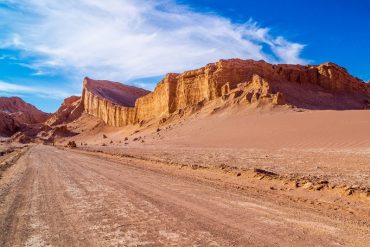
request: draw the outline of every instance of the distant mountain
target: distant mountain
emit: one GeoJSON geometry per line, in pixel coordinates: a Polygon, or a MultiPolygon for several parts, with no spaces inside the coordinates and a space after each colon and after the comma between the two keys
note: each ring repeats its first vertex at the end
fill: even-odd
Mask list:
{"type": "Polygon", "coordinates": [[[0,136],[10,136],[18,131],[26,129],[32,125],[43,123],[48,118],[50,114],[43,112],[32,105],[24,101],[18,97],[0,97],[0,136]]]}

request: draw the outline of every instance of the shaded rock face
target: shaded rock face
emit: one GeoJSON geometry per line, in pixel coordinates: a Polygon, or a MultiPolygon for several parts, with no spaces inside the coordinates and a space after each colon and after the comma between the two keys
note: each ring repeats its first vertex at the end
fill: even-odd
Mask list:
{"type": "Polygon", "coordinates": [[[18,131],[27,130],[34,127],[32,125],[37,125],[44,122],[49,116],[49,114],[43,112],[38,109],[32,105],[24,101],[18,97],[0,97],[0,135],[6,136],[10,136],[18,131]]]}
{"type": "Polygon", "coordinates": [[[128,94],[132,94],[132,90],[127,90],[126,85],[122,88],[114,86],[112,91],[112,85],[104,81],[96,81],[86,78],[84,82],[83,103],[86,112],[103,120],[110,126],[122,126],[145,122],[154,119],[161,119],[193,107],[201,107],[207,102],[218,99],[238,104],[251,104],[256,106],[288,104],[297,107],[309,109],[364,109],[369,108],[370,96],[369,86],[361,80],[351,76],[345,69],[332,63],[326,63],[316,66],[290,65],[282,64],[274,65],[262,61],[231,59],[209,64],[202,68],[185,72],[181,74],[168,74],[157,86],[153,92],[134,90],[135,94],[128,99],[128,94]],[[117,91],[124,92],[121,97],[117,91]]]}
{"type": "Polygon", "coordinates": [[[64,124],[71,122],[80,117],[83,111],[83,105],[81,101],[81,97],[77,96],[72,96],[70,97],[65,99],[61,106],[56,113],[52,114],[48,120],[47,119],[46,124],[51,126],[55,125],[64,124]]]}
{"type": "Polygon", "coordinates": [[[10,117],[8,113],[2,112],[0,110],[0,136],[10,136],[15,133],[20,129],[21,125],[20,123],[16,121],[11,117],[10,117]]]}

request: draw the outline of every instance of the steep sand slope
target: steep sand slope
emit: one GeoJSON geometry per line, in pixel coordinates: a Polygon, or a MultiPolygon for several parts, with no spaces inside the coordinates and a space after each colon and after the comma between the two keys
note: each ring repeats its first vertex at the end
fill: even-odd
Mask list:
{"type": "MultiPolygon", "coordinates": [[[[124,128],[102,127],[99,131],[113,137],[112,141],[122,141],[126,136],[132,139],[136,137],[145,138],[145,144],[162,144],[199,147],[252,148],[272,149],[293,148],[370,148],[370,110],[358,110],[336,111],[332,110],[312,111],[297,111],[283,108],[271,110],[267,109],[248,109],[237,107],[210,114],[201,111],[194,115],[186,118],[176,118],[172,122],[160,124],[152,124],[146,127],[134,126],[128,126],[124,128]]],[[[91,143],[100,143],[104,141],[100,136],[90,135],[88,129],[81,138],[91,143]]]]}
{"type": "Polygon", "coordinates": [[[249,148],[324,148],[339,147],[337,148],[354,147],[370,148],[370,110],[361,110],[339,111],[328,110],[322,111],[308,111],[300,112],[287,110],[265,111],[249,111],[241,109],[235,109],[231,112],[226,112],[205,117],[196,117],[175,126],[166,135],[165,142],[181,145],[187,145],[203,147],[226,147],[249,148]]]}

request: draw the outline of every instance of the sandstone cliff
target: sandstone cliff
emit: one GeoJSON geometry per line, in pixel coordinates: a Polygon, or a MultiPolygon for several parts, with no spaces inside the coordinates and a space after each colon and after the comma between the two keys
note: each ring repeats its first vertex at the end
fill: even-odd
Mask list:
{"type": "Polygon", "coordinates": [[[135,87],[121,84],[116,82],[93,80],[89,78],[85,78],[83,88],[82,97],[82,101],[85,112],[101,119],[110,126],[124,126],[133,123],[135,120],[135,109],[134,107],[136,99],[149,93],[149,91],[135,87]]]}
{"type": "Polygon", "coordinates": [[[317,66],[287,65],[275,65],[260,61],[233,59],[229,60],[222,60],[199,69],[185,72],[181,74],[169,74],[159,83],[154,92],[138,99],[136,103],[136,122],[143,121],[153,118],[167,116],[175,112],[200,103],[210,101],[225,95],[234,90],[238,91],[237,95],[246,97],[247,102],[252,103],[260,100],[274,104],[281,104],[285,103],[304,108],[315,109],[361,109],[368,107],[369,89],[364,82],[349,75],[346,70],[332,63],[327,63],[317,66]]]}
{"type": "Polygon", "coordinates": [[[369,107],[370,97],[369,86],[361,80],[351,76],[345,69],[332,63],[305,66],[301,65],[271,64],[261,61],[231,59],[209,64],[202,68],[185,72],[181,74],[168,74],[151,93],[147,91],[119,84],[111,83],[104,81],[96,81],[85,78],[82,100],[86,112],[103,120],[110,126],[122,126],[144,122],[156,119],[166,118],[171,115],[180,113],[189,108],[199,109],[205,104],[216,99],[228,104],[249,104],[254,106],[287,104],[296,107],[311,109],[363,109],[369,107]]]}

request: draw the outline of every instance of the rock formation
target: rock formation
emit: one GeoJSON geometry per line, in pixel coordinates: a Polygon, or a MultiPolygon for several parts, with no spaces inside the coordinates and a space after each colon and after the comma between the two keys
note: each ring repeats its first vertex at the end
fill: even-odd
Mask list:
{"type": "Polygon", "coordinates": [[[193,113],[202,109],[212,109],[211,113],[231,106],[270,107],[281,105],[309,109],[370,109],[370,85],[352,76],[343,68],[332,63],[326,63],[319,65],[301,65],[271,64],[261,61],[231,59],[209,64],[204,67],[179,74],[173,73],[167,74],[163,80],[159,82],[153,92],[115,82],[84,78],[82,97],[74,96],[65,99],[58,111],[51,115],[43,112],[19,98],[15,97],[8,98],[0,97],[0,136],[11,136],[15,140],[25,142],[33,140],[52,142],[56,139],[72,136],[78,134],[68,128],[67,124],[79,119],[85,113],[93,116],[111,126],[118,127],[135,124],[142,124],[153,120],[163,122],[170,118],[193,113]]]}
{"type": "Polygon", "coordinates": [[[51,126],[55,125],[64,124],[71,122],[80,117],[83,111],[83,105],[81,102],[81,97],[77,96],[72,96],[70,97],[65,99],[61,106],[56,113],[53,114],[46,122],[46,124],[51,126]]]}
{"type": "Polygon", "coordinates": [[[48,118],[49,114],[43,112],[39,110],[31,104],[27,103],[18,97],[0,97],[0,135],[5,136],[9,136],[19,131],[27,131],[35,125],[42,123],[48,118]]]}
{"type": "Polygon", "coordinates": [[[108,81],[93,80],[89,78],[85,78],[83,87],[82,100],[85,112],[101,119],[109,125],[118,127],[119,126],[124,126],[133,123],[135,120],[135,111],[134,107],[136,99],[137,99],[149,93],[149,91],[131,86],[124,85],[120,83],[108,81]]]}
{"type": "Polygon", "coordinates": [[[67,125],[64,124],[64,125],[55,126],[51,128],[50,127],[48,128],[46,127],[40,130],[37,135],[36,138],[40,140],[41,142],[46,143],[52,143],[57,139],[63,138],[66,137],[71,137],[76,135],[79,133],[74,133],[74,132],[68,129],[67,125]]]}
{"type": "Polygon", "coordinates": [[[85,78],[82,99],[83,105],[86,112],[101,119],[109,125],[114,126],[124,126],[130,124],[142,123],[150,120],[166,118],[172,115],[193,107],[200,108],[206,103],[217,99],[227,103],[248,104],[256,106],[287,104],[296,107],[310,109],[360,109],[369,108],[370,96],[369,86],[358,78],[353,77],[343,68],[332,63],[326,63],[319,65],[303,65],[271,64],[261,61],[231,59],[209,64],[202,68],[185,72],[181,74],[172,73],[167,75],[152,92],[116,83],[105,81],[97,81],[85,78]]]}

